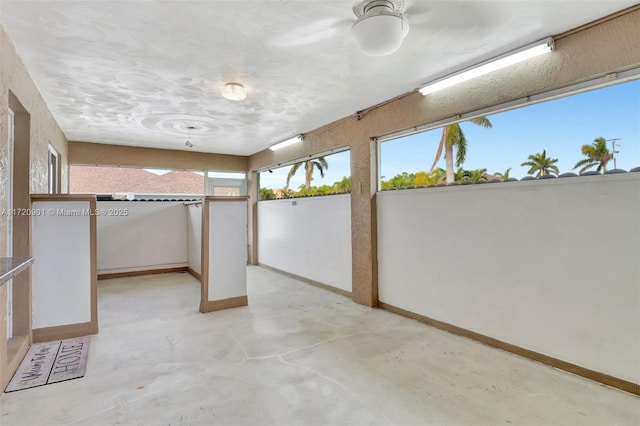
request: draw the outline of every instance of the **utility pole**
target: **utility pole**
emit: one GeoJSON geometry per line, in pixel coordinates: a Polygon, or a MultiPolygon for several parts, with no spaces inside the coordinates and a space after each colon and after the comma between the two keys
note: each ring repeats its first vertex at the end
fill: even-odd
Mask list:
{"type": "MultiPolygon", "coordinates": [[[[607,141],[612,143],[611,156],[613,160],[614,164],[614,169],[617,169],[616,159],[615,155],[619,153],[619,151],[616,151],[616,142],[622,139],[618,138],[611,138],[613,139],[608,139],[607,141]]],[[[619,145],[617,146],[622,146],[620,145],[619,145]]]]}

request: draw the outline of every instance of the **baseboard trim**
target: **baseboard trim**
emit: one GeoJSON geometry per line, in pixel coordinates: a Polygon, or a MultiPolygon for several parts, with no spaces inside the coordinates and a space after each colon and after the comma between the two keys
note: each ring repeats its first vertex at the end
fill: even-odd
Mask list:
{"type": "Polygon", "coordinates": [[[352,292],[348,291],[313,280],[285,271],[260,263],[257,265],[266,269],[300,281],[341,295],[347,297],[352,298],[352,292]]]}
{"type": "Polygon", "coordinates": [[[423,323],[448,332],[475,340],[493,347],[497,348],[549,365],[553,367],[628,392],[636,395],[640,395],[640,384],[633,383],[610,375],[592,370],[546,355],[530,350],[475,332],[447,323],[405,310],[383,302],[379,302],[378,307],[385,310],[416,320],[423,323]]]}
{"type": "Polygon", "coordinates": [[[98,333],[98,324],[93,322],[89,322],[85,323],[82,323],[34,329],[33,332],[33,343],[46,342],[56,340],[61,340],[89,335],[98,333]]]}
{"type": "Polygon", "coordinates": [[[189,266],[187,269],[187,272],[198,280],[201,281],[201,275],[191,268],[189,266]]]}
{"type": "Polygon", "coordinates": [[[100,280],[119,278],[132,277],[146,275],[159,274],[181,272],[189,272],[189,267],[175,267],[173,268],[168,268],[147,270],[133,271],[113,273],[108,273],[98,274],[97,278],[100,280]]]}
{"type": "Polygon", "coordinates": [[[248,304],[248,296],[240,296],[238,297],[230,298],[221,300],[211,301],[202,301],[200,305],[200,313],[206,313],[226,309],[238,307],[247,306],[248,304]]]}

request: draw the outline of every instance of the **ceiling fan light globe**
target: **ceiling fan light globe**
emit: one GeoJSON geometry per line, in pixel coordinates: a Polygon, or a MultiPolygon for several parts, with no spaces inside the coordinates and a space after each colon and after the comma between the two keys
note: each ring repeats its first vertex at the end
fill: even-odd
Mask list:
{"type": "Polygon", "coordinates": [[[409,30],[409,25],[402,15],[398,13],[389,12],[363,16],[354,23],[351,30],[352,36],[362,53],[371,56],[385,56],[393,53],[399,49],[409,30]]]}

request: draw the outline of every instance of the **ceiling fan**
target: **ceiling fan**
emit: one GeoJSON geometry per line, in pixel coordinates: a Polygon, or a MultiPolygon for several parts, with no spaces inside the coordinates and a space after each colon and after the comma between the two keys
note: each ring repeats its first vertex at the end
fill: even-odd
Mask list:
{"type": "Polygon", "coordinates": [[[299,4],[288,2],[282,7],[282,13],[290,16],[298,22],[296,26],[271,38],[269,44],[281,48],[293,48],[325,42],[342,37],[351,29],[351,37],[362,53],[369,56],[382,56],[389,55],[397,51],[412,27],[412,37],[422,37],[426,40],[431,40],[433,35],[442,32],[465,32],[484,25],[483,13],[477,4],[472,2],[436,2],[416,0],[363,0],[352,7],[353,18],[344,17],[344,4],[336,2],[317,2],[311,7],[305,2],[299,4]]]}
{"type": "Polygon", "coordinates": [[[369,56],[385,56],[396,52],[409,31],[409,23],[403,14],[404,0],[365,0],[353,7],[353,12],[358,18],[353,24],[351,30],[352,37],[362,52],[369,56]]]}

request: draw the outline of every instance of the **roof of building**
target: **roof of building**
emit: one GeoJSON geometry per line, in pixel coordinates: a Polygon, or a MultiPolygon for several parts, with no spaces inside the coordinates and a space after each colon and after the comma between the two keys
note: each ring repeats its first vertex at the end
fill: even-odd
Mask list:
{"type": "Polygon", "coordinates": [[[90,193],[103,194],[124,193],[167,194],[189,194],[200,195],[204,194],[204,176],[191,171],[179,171],[175,170],[162,174],[157,174],[144,169],[109,167],[77,166],[71,165],[70,170],[69,189],[70,193],[90,193]]]}

